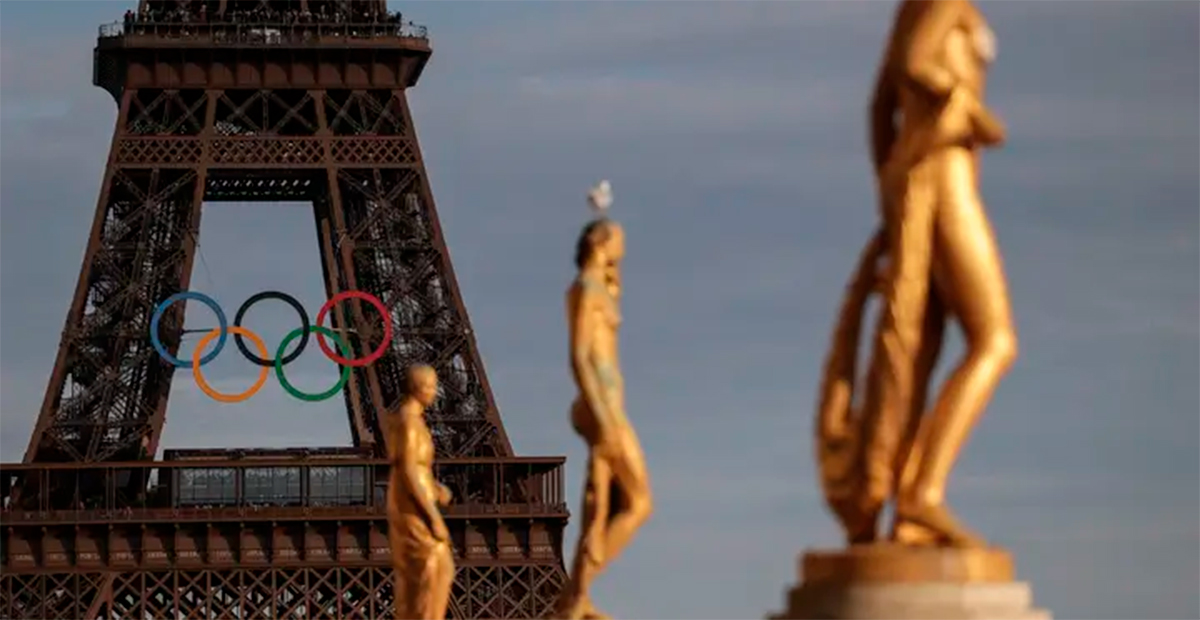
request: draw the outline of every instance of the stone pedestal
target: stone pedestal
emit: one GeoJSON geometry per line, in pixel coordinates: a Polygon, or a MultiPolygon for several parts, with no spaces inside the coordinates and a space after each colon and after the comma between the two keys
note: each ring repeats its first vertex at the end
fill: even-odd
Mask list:
{"type": "Polygon", "coordinates": [[[1033,607],[1031,588],[1028,584],[1014,581],[1013,561],[1008,553],[998,549],[962,549],[918,548],[880,544],[835,551],[817,551],[806,553],[800,561],[800,583],[787,594],[786,612],[771,616],[768,620],[884,620],[966,620],[970,619],[1011,620],[1051,619],[1050,613],[1033,607]]]}

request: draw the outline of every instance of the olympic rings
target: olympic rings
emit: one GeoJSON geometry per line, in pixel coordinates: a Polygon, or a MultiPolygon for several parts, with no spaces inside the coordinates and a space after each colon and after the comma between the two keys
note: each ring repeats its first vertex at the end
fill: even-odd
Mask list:
{"type": "Polygon", "coordinates": [[[198,386],[209,397],[222,402],[236,403],[249,399],[263,387],[272,367],[285,391],[300,400],[315,402],[326,400],[344,389],[352,374],[352,368],[366,366],[380,358],[387,350],[393,337],[390,315],[383,303],[376,297],[360,291],[345,291],[336,295],[321,307],[314,325],[298,301],[292,296],[276,291],[265,291],[252,296],[237,311],[233,326],[229,325],[223,310],[212,297],[193,291],[184,291],[172,295],[157,306],[151,320],[150,337],[153,347],[165,361],[179,368],[191,367],[198,386]],[[218,320],[218,326],[205,334],[198,342],[189,362],[172,356],[159,337],[160,320],[171,304],[186,299],[197,300],[212,309],[218,320]],[[326,315],[338,302],[349,299],[359,299],[373,305],[383,318],[383,342],[365,358],[351,359],[354,353],[347,340],[333,330],[321,325],[326,315]],[[216,392],[203,377],[201,367],[210,362],[221,352],[230,333],[234,334],[235,344],[244,357],[262,368],[255,383],[243,393],[230,395],[216,392]],[[266,299],[278,299],[293,307],[301,317],[301,327],[290,332],[280,344],[274,359],[268,358],[269,352],[261,338],[240,324],[251,305],[266,299]],[[316,394],[303,393],[289,383],[282,368],[296,359],[304,351],[311,333],[316,333],[319,345],[326,357],[343,367],[337,383],[327,391],[316,394]],[[286,347],[299,337],[300,341],[292,354],[285,355],[286,347]],[[250,340],[261,356],[254,355],[246,345],[242,337],[250,340]],[[214,350],[203,356],[204,350],[216,338],[214,350]],[[334,340],[336,352],[324,341],[326,336],[334,340]]]}
{"type": "Polygon", "coordinates": [[[339,381],[331,388],[325,392],[317,394],[308,394],[300,391],[293,387],[284,375],[283,367],[286,362],[283,357],[283,353],[289,343],[297,337],[301,337],[302,344],[310,332],[314,332],[333,338],[339,351],[346,352],[350,350],[344,340],[330,329],[320,326],[307,326],[291,331],[282,341],[278,350],[274,367],[278,381],[285,391],[294,397],[309,402],[317,402],[325,400],[341,392],[351,375],[352,371],[350,366],[343,365],[339,381]]]}
{"type": "Polygon", "coordinates": [[[317,332],[317,341],[319,346],[328,358],[343,366],[358,367],[363,367],[379,359],[385,352],[392,339],[393,334],[389,311],[378,298],[360,291],[344,291],[334,296],[321,307],[316,318],[316,325],[320,327],[327,313],[340,301],[352,298],[360,299],[369,303],[376,308],[383,320],[384,332],[383,341],[375,351],[360,360],[349,360],[335,354],[325,342],[321,333],[317,332]]]}
{"type": "MultiPolygon", "coordinates": [[[[300,339],[296,350],[286,357],[282,358],[282,364],[288,364],[298,358],[308,344],[310,329],[309,319],[302,305],[293,297],[284,293],[275,291],[265,291],[250,297],[238,310],[235,316],[234,325],[240,327],[245,314],[253,304],[266,299],[277,299],[285,302],[295,309],[301,318],[300,339]]],[[[235,344],[243,355],[252,362],[260,366],[269,367],[275,366],[278,360],[263,359],[253,355],[245,345],[240,334],[235,334],[235,344]]],[[[282,347],[277,355],[283,355],[282,347]]]]}
{"type": "MultiPolygon", "coordinates": [[[[165,348],[158,335],[160,322],[163,315],[168,307],[177,302],[186,299],[193,299],[204,304],[214,311],[217,317],[220,331],[216,347],[210,354],[199,361],[200,366],[211,362],[221,351],[226,343],[228,328],[227,319],[221,307],[210,297],[201,293],[192,291],[184,291],[170,296],[157,307],[153,315],[150,326],[151,342],[153,346],[162,358],[177,367],[186,367],[190,364],[171,355],[165,348]]],[[[265,344],[263,350],[265,355],[265,344]]]]}
{"type": "MultiPolygon", "coordinates": [[[[222,394],[217,392],[210,387],[200,371],[201,361],[201,354],[205,346],[214,338],[226,335],[221,328],[215,328],[200,339],[193,353],[192,368],[195,380],[202,391],[211,398],[221,402],[234,403],[246,400],[252,396],[263,387],[269,375],[269,367],[262,367],[259,377],[253,385],[243,393],[231,395],[222,394]]],[[[267,349],[261,338],[246,329],[239,326],[228,327],[228,331],[245,336],[253,342],[263,356],[269,355],[267,349]]]]}

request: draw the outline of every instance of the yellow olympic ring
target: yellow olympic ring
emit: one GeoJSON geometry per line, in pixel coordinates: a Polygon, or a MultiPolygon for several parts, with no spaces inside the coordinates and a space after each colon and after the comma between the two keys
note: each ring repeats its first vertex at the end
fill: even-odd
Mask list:
{"type": "MultiPolygon", "coordinates": [[[[222,394],[212,389],[204,378],[200,369],[201,363],[201,355],[206,346],[215,338],[221,335],[222,328],[218,327],[204,335],[198,342],[192,356],[192,368],[196,382],[202,391],[211,398],[220,402],[235,403],[249,399],[263,387],[269,375],[270,367],[265,366],[261,367],[259,378],[249,389],[242,393],[230,395],[222,394]]],[[[263,358],[267,358],[269,353],[262,339],[244,327],[236,326],[230,326],[226,328],[231,333],[243,336],[253,343],[263,358]]]]}

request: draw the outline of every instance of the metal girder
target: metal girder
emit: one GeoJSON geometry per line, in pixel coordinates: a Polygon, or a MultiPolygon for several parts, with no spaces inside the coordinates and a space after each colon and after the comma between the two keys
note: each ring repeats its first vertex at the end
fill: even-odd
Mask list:
{"type": "MultiPolygon", "coordinates": [[[[253,618],[336,619],[389,618],[394,616],[393,579],[390,566],[330,567],[251,568],[151,571],[0,574],[0,617],[16,620],[105,620],[113,618],[253,618]]],[[[457,619],[542,618],[550,611],[563,581],[563,572],[552,564],[531,565],[466,566],[458,568],[447,617],[457,619]]]]}
{"type": "MultiPolygon", "coordinates": [[[[396,406],[403,393],[403,369],[413,363],[432,363],[439,372],[445,392],[430,416],[440,457],[512,454],[493,400],[451,266],[402,91],[272,91],[268,90],[146,91],[127,90],[115,133],[97,219],[85,258],[76,300],[64,331],[59,358],[26,459],[96,461],[139,458],[139,450],[156,448],[174,368],[162,362],[149,344],[148,328],[156,303],[187,287],[199,231],[200,203],[205,197],[268,200],[309,199],[321,230],[327,291],[368,290],[385,302],[395,335],[392,346],[376,364],[356,371],[345,393],[356,444],[377,445],[381,412],[396,406]]],[[[333,313],[337,327],[354,327],[353,345],[362,356],[382,340],[381,321],[354,301],[333,313]]],[[[169,350],[177,351],[182,328],[183,303],[166,313],[160,333],[169,350]]]]}

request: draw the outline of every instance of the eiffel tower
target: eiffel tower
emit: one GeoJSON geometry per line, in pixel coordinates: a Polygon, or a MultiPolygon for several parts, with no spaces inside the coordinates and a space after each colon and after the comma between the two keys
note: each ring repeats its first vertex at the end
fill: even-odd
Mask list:
{"type": "MultiPolygon", "coordinates": [[[[45,397],[23,463],[0,465],[4,509],[0,580],[0,618],[393,618],[392,578],[383,499],[387,472],[380,436],[380,416],[401,400],[406,366],[426,362],[437,369],[444,393],[428,416],[436,445],[438,478],[454,492],[455,503],[445,509],[459,567],[449,612],[452,618],[539,618],[549,610],[563,582],[562,535],[568,516],[562,492],[564,457],[516,457],[498,414],[440,227],[407,99],[432,53],[425,30],[389,13],[384,0],[144,0],[120,22],[101,27],[94,55],[94,84],[111,93],[119,108],[93,225],[45,397]],[[364,290],[383,300],[395,333],[382,358],[353,372],[343,391],[353,447],[168,450],[156,461],[174,371],[153,349],[148,333],[156,306],[174,294],[188,290],[204,201],[312,202],[327,293],[364,290]]],[[[340,303],[331,319],[360,357],[384,343],[379,319],[369,305],[340,303]]],[[[184,303],[165,312],[158,332],[168,352],[177,355],[183,330],[184,303]]]]}

